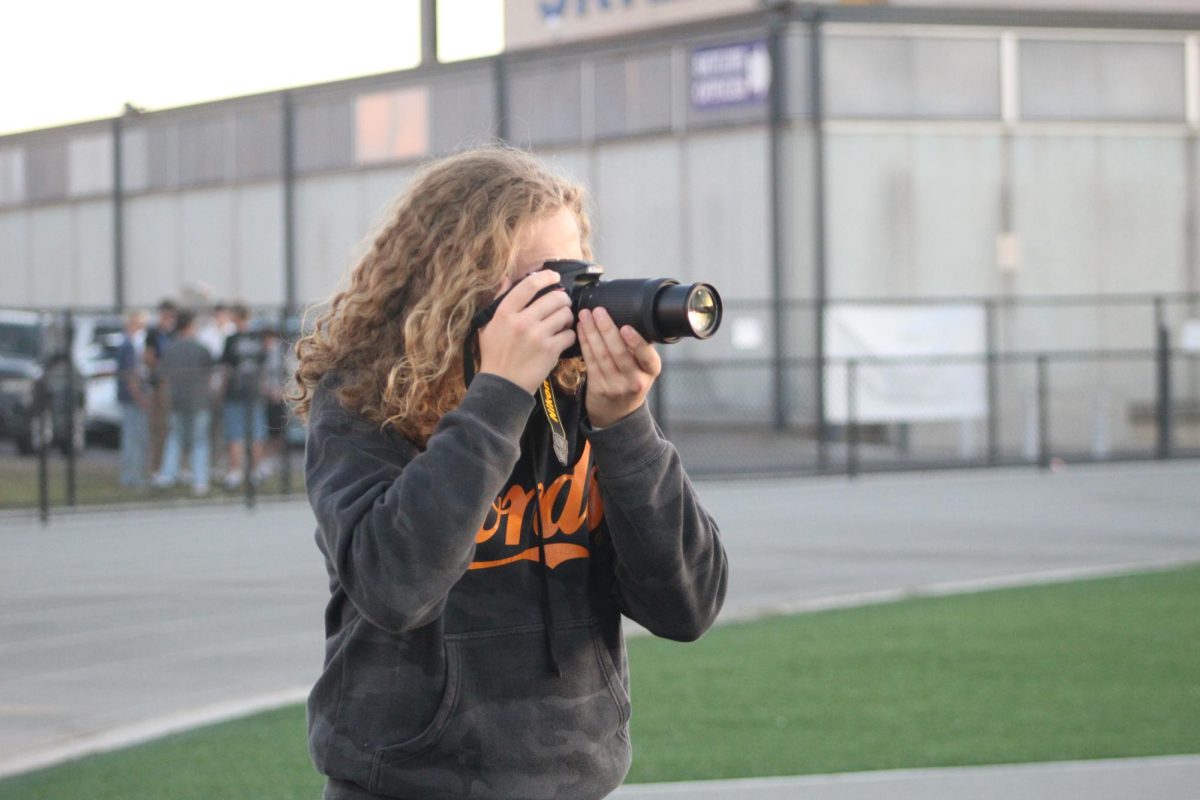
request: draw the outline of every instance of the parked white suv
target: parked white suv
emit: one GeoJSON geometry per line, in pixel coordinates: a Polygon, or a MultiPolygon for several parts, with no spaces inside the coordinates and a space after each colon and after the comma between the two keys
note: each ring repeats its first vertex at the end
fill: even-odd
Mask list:
{"type": "Polygon", "coordinates": [[[86,382],[86,401],[87,433],[89,437],[99,439],[112,446],[118,446],[120,433],[121,411],[117,395],[117,353],[124,335],[122,318],[114,314],[81,314],[74,317],[75,331],[73,349],[75,361],[86,382]]]}

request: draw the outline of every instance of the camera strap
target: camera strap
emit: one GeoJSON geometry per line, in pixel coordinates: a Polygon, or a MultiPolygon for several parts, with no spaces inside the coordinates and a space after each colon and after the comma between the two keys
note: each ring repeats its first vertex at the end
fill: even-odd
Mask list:
{"type": "Polygon", "coordinates": [[[469,387],[476,373],[475,365],[477,336],[480,329],[490,322],[504,296],[501,296],[473,316],[469,329],[463,343],[463,369],[465,386],[469,387]]]}
{"type": "Polygon", "coordinates": [[[542,388],[538,395],[540,404],[549,424],[552,436],[553,449],[556,457],[562,466],[567,467],[569,458],[569,448],[566,434],[557,402],[554,388],[551,380],[547,378],[543,383],[542,388]]]}
{"type": "MultiPolygon", "coordinates": [[[[569,458],[569,445],[552,381],[546,378],[537,397],[551,429],[553,449],[556,457],[562,466],[567,466],[569,458]]],[[[491,321],[505,293],[473,316],[469,330],[463,342],[463,364],[464,384],[469,387],[476,373],[475,360],[479,330],[491,321]]]]}

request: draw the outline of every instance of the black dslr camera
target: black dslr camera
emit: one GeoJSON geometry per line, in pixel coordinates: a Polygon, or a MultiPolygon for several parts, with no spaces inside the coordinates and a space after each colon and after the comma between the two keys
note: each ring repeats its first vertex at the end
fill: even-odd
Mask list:
{"type": "MultiPolygon", "coordinates": [[[[669,278],[600,281],[604,267],[587,261],[562,259],[544,261],[542,268],[554,270],[560,277],[560,284],[542,289],[535,298],[551,291],[563,290],[568,293],[576,320],[581,310],[603,307],[618,327],[629,324],[648,342],[671,343],[685,336],[704,339],[713,335],[720,325],[722,314],[721,300],[715,288],[706,282],[683,285],[669,278]]],[[[470,385],[475,373],[475,334],[489,322],[507,292],[472,317],[470,330],[463,343],[463,367],[465,384],[470,385]]],[[[562,353],[561,359],[582,357],[581,347],[577,342],[562,353]]]]}
{"type": "MultiPolygon", "coordinates": [[[[722,304],[715,287],[705,283],[683,285],[672,279],[628,279],[601,281],[604,267],[590,262],[564,259],[545,261],[542,268],[553,270],[561,275],[561,286],[571,298],[571,308],[577,319],[580,310],[604,307],[617,326],[630,325],[649,342],[672,343],[686,336],[702,339],[709,338],[719,327],[722,315],[722,304]]],[[[564,358],[579,357],[581,353],[578,342],[562,354],[564,358]]]]}

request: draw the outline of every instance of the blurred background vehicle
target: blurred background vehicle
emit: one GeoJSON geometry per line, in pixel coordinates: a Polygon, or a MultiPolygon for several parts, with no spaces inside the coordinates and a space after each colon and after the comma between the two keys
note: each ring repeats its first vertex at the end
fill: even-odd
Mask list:
{"type": "Polygon", "coordinates": [[[89,442],[97,442],[113,448],[119,446],[121,412],[117,396],[117,367],[116,354],[123,336],[122,320],[117,314],[78,315],[73,318],[74,330],[72,349],[74,360],[85,381],[86,401],[86,437],[89,442]]]}
{"type": "Polygon", "coordinates": [[[65,316],[46,312],[20,311],[0,311],[0,437],[14,440],[20,454],[30,454],[38,450],[46,437],[64,452],[80,453],[84,450],[86,426],[85,380],[68,349],[68,324],[65,316]]]}

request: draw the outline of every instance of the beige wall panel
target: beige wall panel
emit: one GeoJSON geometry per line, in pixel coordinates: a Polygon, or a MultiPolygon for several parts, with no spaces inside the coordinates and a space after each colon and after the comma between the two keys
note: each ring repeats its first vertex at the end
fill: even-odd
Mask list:
{"type": "Polygon", "coordinates": [[[237,297],[253,305],[282,305],[285,299],[284,262],[284,232],[282,187],[278,184],[265,184],[245,187],[237,190],[233,201],[237,212],[235,233],[234,268],[226,297],[237,297]]]}
{"type": "Polygon", "coordinates": [[[593,183],[596,179],[594,172],[594,162],[591,150],[582,148],[573,148],[569,149],[559,149],[538,153],[539,158],[541,158],[560,174],[569,179],[584,185],[590,193],[593,189],[593,183]]]}
{"type": "Polygon", "coordinates": [[[606,278],[677,277],[684,272],[682,237],[682,205],[680,195],[680,143],[673,138],[631,143],[617,143],[596,148],[596,182],[592,189],[596,214],[593,242],[596,259],[606,267],[606,278]]]}
{"type": "Polygon", "coordinates": [[[722,294],[729,299],[760,299],[770,296],[770,218],[767,175],[769,151],[767,130],[763,128],[742,128],[733,130],[695,134],[685,140],[684,196],[686,200],[686,236],[691,246],[683,265],[681,279],[708,281],[725,288],[722,294]]]}
{"type": "Polygon", "coordinates": [[[175,194],[157,194],[130,199],[127,203],[125,214],[126,296],[129,305],[152,306],[162,298],[176,295],[179,288],[179,277],[182,271],[179,233],[181,225],[180,196],[175,194]]]}
{"type": "Polygon", "coordinates": [[[827,138],[828,256],[829,295],[833,298],[974,295],[998,290],[999,278],[995,265],[995,243],[1001,220],[999,207],[1001,155],[998,140],[990,137],[917,134],[840,133],[827,138]]]}
{"type": "Polygon", "coordinates": [[[417,171],[415,167],[394,168],[363,173],[362,178],[363,235],[378,229],[390,220],[400,198],[411,182],[417,171]]]}
{"type": "Polygon", "coordinates": [[[178,290],[196,286],[208,287],[215,299],[234,286],[235,263],[237,259],[235,233],[239,225],[233,190],[217,188],[186,192],[180,195],[180,226],[181,270],[177,276],[178,290]]]}
{"type": "Polygon", "coordinates": [[[30,212],[31,224],[30,256],[28,266],[32,273],[30,302],[37,305],[52,306],[68,305],[71,301],[69,287],[74,277],[74,264],[76,248],[72,210],[70,206],[57,205],[36,208],[30,212]]]}
{"type": "Polygon", "coordinates": [[[412,168],[392,168],[367,172],[314,177],[298,181],[296,199],[298,297],[302,303],[319,303],[328,299],[369,248],[375,233],[387,218],[394,199],[406,188],[413,172],[412,168]]]}
{"type": "Polygon", "coordinates": [[[7,306],[18,306],[32,303],[32,271],[28,268],[29,256],[29,240],[30,212],[19,210],[0,212],[0,281],[3,285],[1,304],[7,306]]]}
{"type": "Polygon", "coordinates": [[[296,190],[297,274],[299,299],[305,303],[324,301],[332,294],[346,270],[354,263],[358,247],[366,232],[359,206],[359,176],[354,174],[339,174],[299,180],[296,190]]]}
{"type": "Polygon", "coordinates": [[[82,306],[111,306],[115,299],[113,256],[113,220],[112,203],[108,201],[96,201],[76,204],[73,209],[74,223],[74,237],[77,244],[74,265],[74,278],[71,282],[68,302],[82,306]]]}

